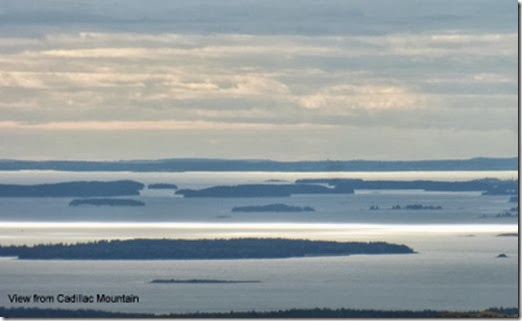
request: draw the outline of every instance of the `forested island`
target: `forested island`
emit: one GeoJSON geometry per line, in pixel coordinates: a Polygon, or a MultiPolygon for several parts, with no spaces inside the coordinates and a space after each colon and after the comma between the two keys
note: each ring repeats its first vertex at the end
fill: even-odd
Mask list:
{"type": "Polygon", "coordinates": [[[70,244],[42,244],[31,246],[0,246],[0,256],[15,257],[22,259],[53,259],[76,260],[155,260],[220,259],[245,259],[268,258],[282,258],[316,256],[344,256],[356,254],[410,254],[415,253],[409,246],[380,242],[350,242],[316,241],[278,238],[239,238],[235,239],[208,239],[194,240],[172,239],[147,239],[117,240],[70,244]]]}
{"type": "MultiPolygon", "coordinates": [[[[410,204],[406,205],[394,205],[390,208],[387,209],[396,210],[443,210],[442,206],[427,205],[417,204],[410,204]]],[[[369,209],[372,210],[379,210],[382,208],[373,204],[369,209]]],[[[386,209],[388,208],[383,208],[386,209]]]]}
{"type": "Polygon", "coordinates": [[[481,218],[517,218],[518,216],[518,207],[514,207],[507,210],[505,210],[497,214],[492,215],[488,215],[484,214],[478,217],[481,218]]]}
{"type": "Polygon", "coordinates": [[[517,233],[500,233],[502,234],[498,234],[497,237],[517,237],[520,235],[517,233]]]}
{"type": "Polygon", "coordinates": [[[178,186],[174,184],[164,183],[156,183],[154,184],[150,184],[148,185],[148,189],[177,189],[178,187],[178,186]]]}
{"type": "MultiPolygon", "coordinates": [[[[434,191],[465,192],[471,191],[482,192],[483,195],[513,195],[518,193],[518,180],[510,180],[484,179],[458,182],[444,181],[426,181],[422,180],[408,181],[367,181],[360,179],[299,179],[293,184],[249,184],[225,186],[215,186],[198,190],[188,189],[177,190],[176,194],[186,197],[287,197],[296,194],[353,194],[355,190],[380,190],[384,189],[399,190],[407,189],[416,190],[434,191]]],[[[442,209],[440,208],[414,208],[418,204],[412,204],[410,209],[442,209]]]]}
{"type": "Polygon", "coordinates": [[[217,318],[222,319],[240,319],[255,318],[259,319],[278,318],[294,319],[299,318],[319,319],[330,318],[352,318],[356,319],[365,318],[412,318],[416,319],[425,318],[519,318],[519,309],[515,307],[509,308],[491,308],[480,311],[462,311],[412,310],[382,310],[360,309],[335,309],[325,308],[295,309],[272,311],[246,311],[212,312],[180,313],[163,314],[116,312],[87,309],[52,309],[30,308],[23,307],[19,308],[14,307],[10,308],[0,307],[0,315],[9,318],[140,318],[145,319],[160,318],[183,319],[217,318]]]}
{"type": "Polygon", "coordinates": [[[353,194],[354,192],[352,188],[336,187],[332,188],[320,185],[310,184],[242,184],[244,185],[222,186],[216,186],[198,190],[186,189],[178,190],[175,194],[187,197],[287,197],[296,194],[353,194]]]}
{"type": "Polygon", "coordinates": [[[261,281],[257,280],[226,280],[204,279],[190,279],[186,280],[172,279],[156,279],[149,282],[151,283],[168,284],[231,284],[254,283],[261,283],[261,281]]]}
{"type": "Polygon", "coordinates": [[[490,178],[466,181],[433,181],[425,180],[403,181],[386,181],[382,180],[368,181],[360,179],[331,179],[302,179],[296,180],[296,184],[326,184],[335,188],[340,189],[344,188],[356,190],[380,190],[384,189],[393,190],[401,190],[405,189],[431,191],[465,192],[472,191],[482,192],[485,195],[518,195],[518,180],[503,180],[490,178]]]}
{"type": "Polygon", "coordinates": [[[126,199],[104,198],[97,198],[95,199],[91,198],[86,199],[75,199],[70,202],[68,206],[75,207],[86,205],[99,206],[129,206],[134,207],[141,206],[145,206],[145,203],[142,201],[131,199],[126,199]]]}
{"type": "Polygon", "coordinates": [[[0,184],[0,197],[88,197],[111,196],[121,196],[140,195],[139,191],[144,188],[144,184],[135,181],[127,180],[109,181],[105,182],[97,181],[79,181],[47,184],[29,185],[0,184]]]}
{"type": "Polygon", "coordinates": [[[231,212],[312,212],[316,210],[311,207],[307,206],[303,207],[298,206],[294,206],[283,204],[267,204],[269,205],[249,206],[244,206],[236,207],[232,208],[231,212]]]}

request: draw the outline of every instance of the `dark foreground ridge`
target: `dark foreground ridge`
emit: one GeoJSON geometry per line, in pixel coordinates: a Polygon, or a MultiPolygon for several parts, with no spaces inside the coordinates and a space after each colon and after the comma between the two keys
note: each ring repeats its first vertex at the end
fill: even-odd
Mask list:
{"type": "Polygon", "coordinates": [[[0,170],[49,170],[72,171],[122,171],[145,172],[169,172],[192,171],[269,171],[292,172],[305,172],[362,171],[462,171],[468,170],[472,171],[489,170],[518,170],[518,158],[477,158],[458,160],[434,160],[412,161],[373,161],[359,160],[337,161],[302,161],[286,162],[266,160],[237,160],[215,159],[174,159],[152,160],[108,161],[103,162],[87,161],[32,161],[10,160],[0,160],[0,170]]]}
{"type": "Polygon", "coordinates": [[[82,309],[78,310],[54,309],[26,308],[8,308],[0,307],[0,316],[10,318],[225,318],[223,319],[240,318],[310,318],[314,319],[329,318],[458,318],[462,317],[473,318],[519,318],[519,310],[516,308],[491,308],[481,311],[469,311],[459,312],[427,310],[420,311],[406,310],[370,310],[348,309],[330,309],[326,308],[304,309],[295,309],[263,312],[253,311],[245,311],[217,313],[206,313],[164,314],[131,313],[103,311],[99,310],[86,310],[82,309]]]}
{"type": "Polygon", "coordinates": [[[122,199],[100,198],[94,199],[75,199],[70,202],[68,206],[74,207],[86,205],[99,206],[130,206],[134,207],[139,206],[145,206],[145,203],[141,201],[132,199],[122,199]]]}
{"type": "Polygon", "coordinates": [[[84,181],[57,183],[52,184],[24,185],[0,184],[0,197],[89,197],[112,196],[122,196],[139,195],[139,190],[145,188],[143,184],[135,181],[127,180],[111,181],[106,182],[94,181],[84,181]]]}
{"type": "Polygon", "coordinates": [[[240,238],[236,239],[195,240],[145,239],[101,241],[85,243],[68,244],[43,244],[32,246],[0,246],[0,256],[18,257],[20,259],[112,260],[141,260],[216,259],[245,259],[268,258],[282,258],[316,256],[343,256],[355,254],[410,254],[415,252],[407,246],[380,242],[345,242],[319,241],[273,238],[240,238]]]}
{"type": "Polygon", "coordinates": [[[270,205],[250,206],[246,206],[236,207],[232,208],[232,212],[312,212],[316,210],[311,207],[307,206],[303,207],[298,206],[294,206],[283,204],[268,204],[270,205]]]}

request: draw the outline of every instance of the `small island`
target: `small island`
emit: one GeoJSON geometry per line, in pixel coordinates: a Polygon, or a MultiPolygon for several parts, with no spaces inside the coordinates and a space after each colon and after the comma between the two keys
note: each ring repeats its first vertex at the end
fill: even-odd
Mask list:
{"type": "MultiPolygon", "coordinates": [[[[417,204],[409,204],[407,205],[402,205],[404,206],[399,205],[395,205],[387,209],[396,210],[443,210],[442,206],[427,205],[417,204]]],[[[373,206],[370,206],[369,210],[373,211],[382,209],[380,207],[376,205],[371,205],[373,206]]]]}
{"type": "Polygon", "coordinates": [[[93,199],[75,199],[70,202],[68,206],[75,207],[87,205],[98,206],[130,206],[134,207],[139,206],[145,206],[145,203],[142,201],[131,199],[124,199],[102,198],[97,198],[93,199]]]}
{"type": "Polygon", "coordinates": [[[407,246],[383,242],[350,242],[316,241],[297,239],[269,238],[239,238],[235,239],[201,239],[197,240],[177,239],[143,239],[98,241],[85,243],[67,244],[40,244],[32,246],[0,246],[0,256],[18,257],[18,259],[52,259],[75,260],[179,260],[202,259],[273,259],[321,256],[344,256],[360,254],[370,255],[387,254],[414,254],[414,250],[407,246]]]}
{"type": "Polygon", "coordinates": [[[177,185],[173,184],[165,183],[156,183],[154,184],[150,184],[148,185],[148,189],[176,189],[178,188],[177,185]]]}
{"type": "Polygon", "coordinates": [[[508,258],[508,256],[506,254],[502,253],[497,256],[495,257],[498,258],[508,258]]]}
{"type": "Polygon", "coordinates": [[[517,237],[520,235],[517,233],[500,233],[502,234],[498,234],[497,237],[517,237]]]}
{"type": "Polygon", "coordinates": [[[509,210],[505,210],[495,215],[488,215],[484,214],[478,217],[481,218],[518,218],[518,207],[513,207],[515,208],[510,208],[509,210]]]}
{"type": "Polygon", "coordinates": [[[302,207],[283,204],[268,204],[270,205],[250,206],[234,207],[231,212],[313,212],[316,210],[313,208],[308,206],[302,207]]]}
{"type": "Polygon", "coordinates": [[[204,279],[190,279],[186,280],[172,279],[156,279],[149,282],[151,283],[168,284],[230,284],[253,283],[261,283],[261,281],[257,280],[226,280],[204,279]]]}

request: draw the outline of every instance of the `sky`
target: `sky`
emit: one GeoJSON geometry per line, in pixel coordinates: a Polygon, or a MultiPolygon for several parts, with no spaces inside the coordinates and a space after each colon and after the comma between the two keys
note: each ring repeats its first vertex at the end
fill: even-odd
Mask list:
{"type": "Polygon", "coordinates": [[[125,159],[198,158],[301,160],[391,160],[458,159],[477,157],[513,157],[517,155],[517,1],[441,0],[427,1],[405,0],[298,0],[203,0],[187,1],[153,0],[0,0],[0,159],[121,160],[125,159]]]}

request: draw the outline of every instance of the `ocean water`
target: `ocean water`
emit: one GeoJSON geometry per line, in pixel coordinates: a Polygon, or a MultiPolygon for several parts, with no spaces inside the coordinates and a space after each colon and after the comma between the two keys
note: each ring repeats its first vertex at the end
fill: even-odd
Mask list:
{"type": "MultiPolygon", "coordinates": [[[[457,193],[410,191],[358,191],[352,195],[297,195],[286,198],[200,198],[186,199],[174,196],[173,191],[145,191],[138,198],[146,203],[145,207],[132,208],[118,207],[68,207],[69,198],[0,198],[0,245],[87,241],[100,239],[157,238],[285,237],[345,241],[383,241],[406,244],[414,249],[418,254],[247,260],[84,261],[0,259],[0,306],[78,308],[89,308],[115,311],[165,313],[175,312],[269,310],[322,307],[339,308],[474,310],[497,306],[518,306],[518,237],[498,237],[497,234],[518,232],[517,218],[481,218],[482,215],[492,216],[518,204],[509,202],[507,196],[483,196],[478,193],[457,193]],[[136,294],[141,302],[132,304],[16,304],[8,302],[8,294],[26,294],[136,294]],[[277,203],[314,207],[316,212],[290,213],[231,213],[233,206],[270,204],[277,203]],[[150,284],[151,280],[159,278],[257,280],[261,283],[223,284],[150,284]],[[396,204],[416,204],[443,206],[442,210],[399,211],[387,209],[396,204]],[[383,210],[369,211],[371,205],[378,205],[383,210]],[[503,252],[509,257],[502,259],[495,257],[503,252]]],[[[44,171],[0,172],[0,182],[30,184],[59,181],[133,179],[146,183],[165,182],[177,184],[181,188],[195,188],[223,184],[258,183],[273,179],[292,181],[297,178],[348,177],[371,179],[419,179],[462,180],[490,177],[516,178],[516,172],[419,172],[397,173],[75,173],[44,171]]]]}

